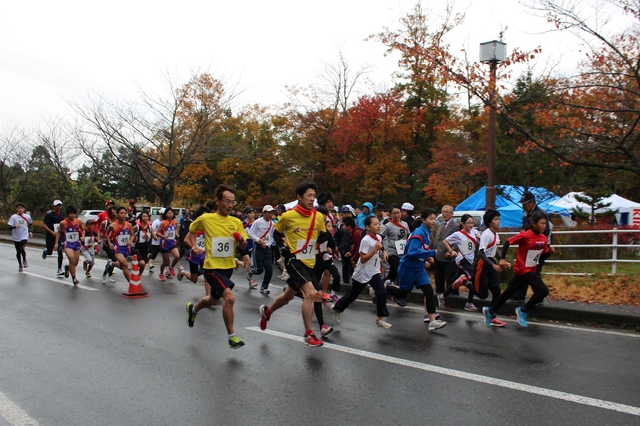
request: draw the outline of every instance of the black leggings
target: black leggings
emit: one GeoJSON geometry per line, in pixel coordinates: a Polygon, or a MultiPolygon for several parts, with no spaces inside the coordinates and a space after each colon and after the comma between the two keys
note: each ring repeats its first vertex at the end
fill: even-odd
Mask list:
{"type": "MultiPolygon", "coordinates": [[[[432,287],[429,283],[425,285],[418,287],[422,292],[426,300],[427,310],[428,314],[435,314],[436,311],[435,306],[435,298],[432,287]]],[[[387,285],[386,288],[387,293],[392,296],[398,298],[405,298],[411,292],[402,290],[396,285],[387,285]]]]}
{"type": "Polygon", "coordinates": [[[509,282],[508,286],[500,296],[496,302],[492,303],[491,310],[495,314],[500,307],[508,300],[513,297],[513,295],[516,291],[524,286],[532,286],[533,294],[524,306],[524,311],[527,312],[534,308],[538,303],[542,302],[549,293],[549,289],[538,274],[532,272],[521,275],[515,275],[509,282]]]}
{"type": "Polygon", "coordinates": [[[376,304],[377,316],[381,318],[390,316],[386,305],[387,293],[380,274],[375,274],[371,280],[367,283],[361,283],[352,278],[352,288],[334,304],[334,309],[338,311],[342,312],[353,302],[357,299],[358,295],[363,291],[367,284],[368,284],[374,289],[376,297],[376,304]]]}
{"type": "Polygon", "coordinates": [[[388,259],[389,267],[389,271],[386,280],[393,282],[395,281],[397,277],[397,273],[400,261],[400,257],[396,255],[390,255],[388,259]]]}
{"type": "Polygon", "coordinates": [[[22,265],[23,260],[26,260],[26,253],[25,248],[27,241],[26,239],[18,242],[14,240],[14,244],[16,251],[16,257],[18,261],[19,265],[22,265]]]}

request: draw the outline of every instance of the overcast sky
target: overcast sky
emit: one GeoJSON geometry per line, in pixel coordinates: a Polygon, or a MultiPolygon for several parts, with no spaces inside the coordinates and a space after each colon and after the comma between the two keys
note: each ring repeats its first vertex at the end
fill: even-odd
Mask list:
{"type": "MultiPolygon", "coordinates": [[[[237,83],[242,91],[237,103],[281,104],[287,99],[285,85],[309,85],[323,69],[323,63],[334,62],[340,49],[353,69],[369,63],[376,71],[369,76],[380,87],[391,85],[391,74],[396,68],[396,59],[383,57],[385,47],[375,41],[363,41],[370,35],[382,31],[385,26],[394,29],[399,28],[399,19],[413,8],[416,0],[326,0],[319,2],[300,0],[222,0],[181,1],[113,0],[108,2],[86,1],[17,0],[2,2],[0,13],[0,128],[38,126],[43,120],[68,114],[68,104],[96,94],[119,100],[136,98],[140,87],[150,93],[164,91],[162,79],[168,73],[183,84],[193,72],[208,71],[229,84],[237,83]]],[[[458,0],[455,9],[467,12],[466,23],[453,34],[449,42],[455,47],[468,46],[475,60],[480,42],[497,39],[501,29],[508,26],[505,37],[509,51],[516,47],[531,49],[542,44],[546,61],[556,61],[560,54],[575,53],[575,41],[568,37],[533,35],[548,28],[543,20],[532,17],[516,0],[458,0]]],[[[442,14],[444,0],[422,0],[423,9],[433,10],[432,19],[442,14]]]]}

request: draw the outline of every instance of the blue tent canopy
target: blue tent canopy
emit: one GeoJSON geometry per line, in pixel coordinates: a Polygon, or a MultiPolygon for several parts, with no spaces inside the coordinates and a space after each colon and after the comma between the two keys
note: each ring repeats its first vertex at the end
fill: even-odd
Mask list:
{"type": "MultiPolygon", "coordinates": [[[[496,198],[495,202],[496,208],[501,214],[501,227],[508,228],[518,228],[522,227],[523,210],[522,206],[519,202],[524,192],[528,191],[534,194],[538,205],[541,209],[549,214],[559,213],[565,210],[548,204],[561,198],[542,187],[530,187],[526,189],[520,186],[502,185],[496,185],[496,198]]],[[[454,211],[469,211],[486,210],[486,186],[484,186],[458,205],[454,211]]]]}

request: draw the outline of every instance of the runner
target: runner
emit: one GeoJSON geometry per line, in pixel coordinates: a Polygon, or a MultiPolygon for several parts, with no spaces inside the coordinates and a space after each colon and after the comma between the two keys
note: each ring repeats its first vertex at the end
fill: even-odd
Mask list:
{"type": "Polygon", "coordinates": [[[99,248],[98,243],[99,239],[99,235],[94,226],[96,221],[90,218],[85,224],[85,234],[82,242],[81,253],[84,258],[83,263],[83,269],[87,278],[91,277],[90,272],[94,266],[95,262],[95,255],[99,248]]]}
{"type": "MultiPolygon", "coordinates": [[[[284,234],[285,244],[282,250],[282,255],[284,256],[286,269],[290,277],[284,290],[269,307],[263,304],[259,306],[260,318],[259,325],[262,330],[266,329],[268,321],[274,312],[290,302],[299,290],[302,295],[302,317],[305,330],[304,339],[307,344],[315,347],[320,346],[324,343],[316,337],[312,329],[312,318],[313,304],[316,297],[316,288],[318,284],[313,270],[316,258],[316,243],[322,244],[327,238],[324,222],[324,217],[314,209],[314,202],[316,197],[317,185],[311,182],[299,184],[295,191],[298,202],[295,208],[283,214],[275,225],[276,231],[280,234],[284,234]]],[[[281,235],[275,237],[277,242],[281,242],[281,235]]]]}
{"type": "Polygon", "coordinates": [[[16,213],[9,218],[8,225],[12,232],[12,237],[16,251],[16,255],[19,265],[19,272],[23,272],[23,268],[28,267],[25,248],[28,239],[33,236],[33,235],[29,228],[32,224],[32,219],[29,215],[25,213],[26,207],[23,203],[18,203],[16,206],[16,213]]]}
{"type": "MultiPolygon", "coordinates": [[[[59,200],[54,200],[53,205],[53,209],[47,212],[43,220],[44,227],[47,233],[45,237],[46,244],[46,248],[43,249],[42,258],[46,259],[47,256],[51,256],[53,253],[55,242],[58,237],[59,225],[61,221],[65,218],[65,214],[61,211],[62,207],[62,202],[59,200]]],[[[58,246],[57,255],[57,275],[61,276],[65,274],[62,268],[63,256],[63,250],[61,246],[58,246]]]]}
{"type": "Polygon", "coordinates": [[[149,254],[152,240],[156,238],[155,230],[149,225],[150,218],[148,210],[143,210],[139,215],[137,220],[132,230],[135,242],[134,251],[138,258],[139,270],[140,275],[142,275],[149,260],[149,254]]]}
{"type": "Polygon", "coordinates": [[[160,269],[160,273],[159,277],[160,281],[165,281],[165,276],[169,277],[175,277],[176,273],[174,268],[180,259],[179,251],[177,247],[177,224],[174,218],[174,212],[171,207],[166,207],[163,215],[162,216],[162,221],[158,227],[156,233],[160,240],[159,241],[160,251],[163,260],[160,269]],[[173,257],[173,259],[170,263],[169,258],[170,253],[173,257]],[[165,268],[167,268],[167,274],[165,275],[165,268]]]}
{"type": "Polygon", "coordinates": [[[71,277],[75,287],[79,282],[76,277],[76,269],[79,262],[80,255],[81,243],[84,237],[84,225],[77,218],[77,208],[70,204],[66,209],[66,218],[60,224],[54,247],[57,251],[60,241],[68,260],[68,265],[65,265],[64,272],[65,279],[71,277]]]}
{"type": "MultiPolygon", "coordinates": [[[[186,258],[189,263],[189,271],[187,271],[180,264],[177,277],[181,282],[184,276],[195,284],[199,276],[203,274],[203,266],[205,259],[205,235],[203,230],[199,230],[194,234],[187,231],[184,241],[185,246],[187,247],[186,258]]],[[[206,213],[211,213],[205,206],[200,206],[195,212],[192,219],[195,219],[206,213]]],[[[211,287],[205,279],[206,296],[209,296],[211,287]]],[[[192,224],[193,220],[190,221],[192,224]]]]}
{"type": "Polygon", "coordinates": [[[196,238],[198,231],[204,231],[205,239],[205,251],[206,255],[203,270],[205,279],[211,287],[211,293],[203,298],[196,304],[190,302],[186,304],[188,326],[193,327],[197,314],[201,309],[212,306],[220,299],[224,301],[222,312],[228,335],[228,343],[230,348],[235,349],[242,347],[245,343],[234,333],[234,309],[235,298],[232,291],[235,285],[230,279],[236,266],[235,258],[236,246],[245,249],[247,236],[241,221],[236,217],[230,215],[237,202],[235,198],[235,189],[226,185],[219,185],[216,189],[217,212],[204,214],[200,216],[191,224],[190,229],[191,238],[196,238]]]}
{"type": "Polygon", "coordinates": [[[129,272],[127,257],[131,255],[131,250],[134,245],[133,233],[131,224],[127,220],[127,210],[124,206],[117,208],[117,220],[109,225],[107,231],[109,248],[111,249],[117,262],[113,264],[121,269],[125,278],[127,283],[130,283],[130,270],[129,272]]]}
{"type": "Polygon", "coordinates": [[[270,205],[265,205],[262,210],[263,216],[254,221],[249,229],[248,234],[249,238],[253,241],[253,249],[252,258],[254,262],[253,269],[251,275],[261,275],[264,270],[264,275],[260,289],[260,293],[265,294],[271,293],[268,289],[273,273],[273,265],[271,244],[273,240],[274,227],[273,218],[275,209],[270,205]]]}

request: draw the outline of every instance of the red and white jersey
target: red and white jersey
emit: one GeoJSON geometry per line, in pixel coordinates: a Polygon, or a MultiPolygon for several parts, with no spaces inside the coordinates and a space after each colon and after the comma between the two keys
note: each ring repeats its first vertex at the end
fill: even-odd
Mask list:
{"type": "Polygon", "coordinates": [[[548,252],[547,237],[541,233],[537,233],[530,229],[508,239],[510,245],[518,245],[515,264],[514,265],[514,273],[518,275],[523,275],[531,272],[535,273],[540,260],[540,256],[544,253],[548,252]]]}
{"type": "Polygon", "coordinates": [[[475,252],[477,248],[481,237],[479,233],[476,229],[472,229],[469,234],[463,230],[454,233],[445,239],[451,247],[457,246],[458,250],[457,251],[458,253],[454,262],[459,263],[464,258],[471,264],[473,264],[475,256],[475,252]]]}

